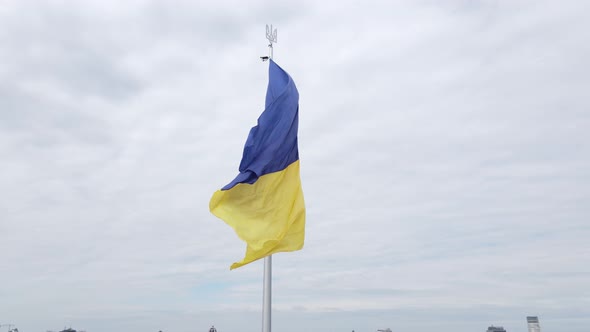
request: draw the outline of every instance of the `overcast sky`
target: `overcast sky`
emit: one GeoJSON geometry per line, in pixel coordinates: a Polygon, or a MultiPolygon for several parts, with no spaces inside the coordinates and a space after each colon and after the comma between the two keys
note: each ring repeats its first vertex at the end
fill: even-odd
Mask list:
{"type": "Polygon", "coordinates": [[[183,1],[1,1],[0,6],[0,324],[15,323],[21,332],[42,332],[70,326],[90,332],[206,331],[213,324],[222,332],[255,332],[261,329],[262,260],[230,272],[229,265],[243,257],[245,248],[232,229],[208,212],[210,195],[235,177],[247,135],[263,108],[269,66],[258,58],[266,54],[265,23],[279,28],[274,60],[292,76],[300,92],[299,148],[307,213],[306,245],[302,251],[274,255],[273,331],[345,331],[370,332],[389,327],[395,332],[484,331],[491,324],[502,325],[510,332],[526,332],[526,315],[538,315],[544,332],[587,332],[590,325],[590,42],[590,3],[583,1],[385,1],[377,2],[183,1]]]}

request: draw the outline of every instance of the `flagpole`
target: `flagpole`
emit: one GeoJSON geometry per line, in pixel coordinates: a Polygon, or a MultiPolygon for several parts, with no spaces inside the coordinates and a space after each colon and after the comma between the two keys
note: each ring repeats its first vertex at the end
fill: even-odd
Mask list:
{"type": "Polygon", "coordinates": [[[263,290],[263,311],[262,332],[271,332],[271,311],[272,273],[272,254],[264,258],[264,267],[263,290]]]}
{"type": "MultiPolygon", "coordinates": [[[[272,254],[264,258],[263,292],[263,307],[262,328],[262,332],[271,332],[271,316],[272,282],[272,254]]],[[[269,41],[269,52],[268,57],[262,57],[262,60],[273,59],[273,42],[276,43],[277,41],[277,30],[270,26],[266,25],[266,37],[269,41]]]]}

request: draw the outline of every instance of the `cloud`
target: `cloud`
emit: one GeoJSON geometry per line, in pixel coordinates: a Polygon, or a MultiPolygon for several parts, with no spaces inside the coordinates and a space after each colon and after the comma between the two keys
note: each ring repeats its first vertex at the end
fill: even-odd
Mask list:
{"type": "Polygon", "coordinates": [[[246,135],[262,110],[267,74],[258,57],[266,52],[264,23],[273,23],[279,30],[276,59],[293,77],[300,92],[300,152],[308,221],[305,250],[274,257],[274,326],[282,330],[374,330],[382,328],[416,331],[444,328],[465,331],[503,324],[508,330],[525,330],[524,316],[538,314],[544,329],[580,331],[587,325],[590,271],[583,258],[588,257],[590,154],[586,93],[589,50],[582,31],[587,31],[584,4],[474,2],[358,3],[238,3],[198,4],[182,1],[72,4],[7,2],[0,10],[0,228],[0,296],[0,313],[22,331],[52,329],[67,325],[92,332],[111,329],[187,331],[216,325],[220,331],[259,329],[262,264],[255,263],[230,273],[228,265],[242,257],[245,247],[227,226],[207,212],[210,195],[235,176],[246,135]]]}

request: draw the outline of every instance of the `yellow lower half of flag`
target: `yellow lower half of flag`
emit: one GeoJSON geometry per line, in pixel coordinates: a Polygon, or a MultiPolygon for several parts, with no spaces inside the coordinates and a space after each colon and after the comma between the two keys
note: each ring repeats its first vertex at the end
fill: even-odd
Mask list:
{"type": "Polygon", "coordinates": [[[209,206],[211,212],[232,227],[240,238],[247,243],[246,253],[244,259],[231,265],[230,270],[275,253],[299,250],[303,247],[305,231],[305,208],[301,185],[299,159],[283,170],[261,176],[254,184],[239,184],[228,190],[219,190],[214,193],[209,206]]]}

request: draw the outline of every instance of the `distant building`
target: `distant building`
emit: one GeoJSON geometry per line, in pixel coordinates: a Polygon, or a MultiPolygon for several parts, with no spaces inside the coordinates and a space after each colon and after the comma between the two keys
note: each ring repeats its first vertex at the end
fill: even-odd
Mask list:
{"type": "Polygon", "coordinates": [[[527,316],[528,332],[539,332],[541,331],[538,318],[537,316],[527,316]]]}
{"type": "Polygon", "coordinates": [[[503,327],[499,326],[495,326],[491,325],[493,326],[488,327],[487,332],[506,332],[506,331],[503,327]]]}

